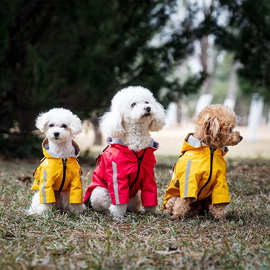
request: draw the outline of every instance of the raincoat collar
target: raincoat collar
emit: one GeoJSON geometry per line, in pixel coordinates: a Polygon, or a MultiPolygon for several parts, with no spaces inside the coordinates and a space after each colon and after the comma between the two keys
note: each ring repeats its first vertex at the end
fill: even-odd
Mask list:
{"type": "MultiPolygon", "coordinates": [[[[210,147],[195,137],[194,138],[193,133],[189,133],[186,137],[183,144],[181,152],[184,153],[185,151],[197,149],[204,147],[210,147]]],[[[228,148],[225,146],[221,148],[219,148],[222,152],[223,156],[224,155],[228,152],[228,148]]]]}
{"type": "MultiPolygon", "coordinates": [[[[128,147],[127,146],[127,145],[122,142],[121,139],[117,138],[108,137],[107,139],[107,143],[110,144],[116,144],[124,146],[128,147]]],[[[148,146],[148,147],[156,149],[160,148],[159,147],[159,143],[155,141],[153,141],[155,140],[151,138],[150,142],[148,146]]]]}
{"type": "MultiPolygon", "coordinates": [[[[49,147],[48,140],[49,139],[45,138],[42,143],[42,147],[43,153],[46,158],[60,158],[58,157],[54,157],[49,151],[49,147]]],[[[76,142],[72,140],[72,144],[75,150],[75,155],[70,155],[70,157],[78,158],[76,157],[78,157],[80,153],[80,149],[77,143],[76,142]]]]}

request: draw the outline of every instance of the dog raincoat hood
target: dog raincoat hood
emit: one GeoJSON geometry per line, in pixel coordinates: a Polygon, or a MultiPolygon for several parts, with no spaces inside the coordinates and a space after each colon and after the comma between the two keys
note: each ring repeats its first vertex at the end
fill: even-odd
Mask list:
{"type": "Polygon", "coordinates": [[[32,186],[31,190],[39,190],[40,196],[40,203],[56,203],[55,192],[66,191],[70,191],[70,196],[69,203],[82,203],[82,197],[81,170],[80,166],[76,158],[79,154],[79,147],[73,140],[72,143],[75,149],[76,156],[71,156],[65,159],[53,157],[49,152],[48,145],[48,140],[46,139],[42,142],[42,146],[44,157],[39,167],[35,170],[34,175],[35,180],[32,186]]]}
{"type": "Polygon", "coordinates": [[[201,142],[193,136],[190,133],[185,140],[181,151],[182,153],[175,166],[173,176],[167,189],[164,200],[163,206],[164,208],[168,200],[172,197],[189,198],[194,198],[196,201],[210,197],[213,204],[226,203],[230,203],[230,197],[226,177],[226,162],[223,157],[228,149],[213,149],[201,142]]]}
{"type": "Polygon", "coordinates": [[[125,204],[129,204],[129,198],[134,197],[139,190],[141,190],[141,197],[143,206],[157,206],[157,188],[154,173],[154,168],[156,161],[153,153],[157,148],[157,142],[152,141],[150,146],[138,152],[135,152],[131,150],[118,139],[113,139],[109,138],[109,145],[97,159],[97,164],[92,177],[92,182],[88,187],[84,199],[84,204],[89,204],[89,200],[93,189],[99,186],[106,188],[109,192],[113,205],[125,204]]]}

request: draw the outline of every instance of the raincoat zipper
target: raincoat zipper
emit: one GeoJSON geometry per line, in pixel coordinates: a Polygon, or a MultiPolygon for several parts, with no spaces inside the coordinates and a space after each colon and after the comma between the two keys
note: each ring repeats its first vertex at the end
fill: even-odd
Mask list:
{"type": "Polygon", "coordinates": [[[137,173],[135,178],[133,182],[131,183],[130,188],[130,192],[137,181],[140,173],[141,164],[146,150],[144,150],[143,155],[142,153],[141,157],[138,158],[138,157],[135,151],[133,151],[136,156],[138,165],[137,169],[137,173]]]}
{"type": "Polygon", "coordinates": [[[199,200],[199,197],[202,191],[210,181],[212,176],[213,164],[213,159],[214,153],[216,149],[214,148],[210,148],[210,173],[207,181],[203,186],[198,193],[197,197],[199,200]]]}
{"type": "Polygon", "coordinates": [[[66,174],[66,163],[67,159],[62,159],[63,169],[63,176],[62,180],[61,185],[58,191],[61,192],[63,188],[65,182],[66,174]]]}

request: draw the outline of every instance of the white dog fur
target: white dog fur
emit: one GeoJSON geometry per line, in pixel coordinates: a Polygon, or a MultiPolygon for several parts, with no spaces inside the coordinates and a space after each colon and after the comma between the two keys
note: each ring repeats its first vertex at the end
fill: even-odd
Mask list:
{"type": "MultiPolygon", "coordinates": [[[[36,120],[36,126],[46,137],[48,139],[49,149],[48,153],[53,156],[59,158],[67,158],[71,156],[75,156],[75,150],[72,144],[72,140],[74,136],[80,133],[82,129],[81,120],[74,114],[70,111],[66,109],[62,108],[54,108],[45,113],[41,113],[36,120]]],[[[54,205],[57,209],[68,210],[74,214],[78,214],[83,211],[85,205],[81,204],[69,204],[69,191],[63,191],[61,192],[55,192],[56,203],[54,205]]],[[[40,201],[39,191],[34,194],[30,208],[28,211],[28,214],[33,215],[35,214],[40,215],[45,211],[49,209],[52,205],[52,204],[41,204],[40,201]]]]}
{"type": "MultiPolygon", "coordinates": [[[[155,99],[149,90],[140,86],[131,86],[119,91],[112,99],[110,111],[104,114],[101,121],[101,128],[106,135],[113,138],[118,138],[132,150],[136,151],[136,152],[148,147],[151,140],[150,131],[158,131],[165,125],[165,115],[164,108],[155,99]]],[[[128,205],[112,205],[108,190],[102,187],[96,187],[93,191],[90,198],[91,204],[94,209],[98,211],[105,211],[109,210],[110,214],[115,217],[120,217],[124,215],[127,209],[131,210],[135,210],[137,205],[141,205],[140,196],[134,196],[128,205]]],[[[145,211],[155,212],[155,207],[145,207],[145,211]]]]}

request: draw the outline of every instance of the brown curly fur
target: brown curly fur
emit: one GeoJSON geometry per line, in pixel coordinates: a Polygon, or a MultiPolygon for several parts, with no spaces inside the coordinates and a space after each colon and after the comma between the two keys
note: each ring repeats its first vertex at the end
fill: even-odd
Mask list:
{"type": "MultiPolygon", "coordinates": [[[[230,109],[222,105],[216,104],[218,105],[211,105],[204,108],[199,114],[197,118],[195,132],[193,135],[198,139],[206,144],[211,147],[217,148],[221,148],[225,146],[232,146],[238,144],[242,139],[238,131],[233,131],[236,123],[236,118],[234,112],[230,109]]],[[[176,219],[180,217],[184,217],[189,214],[196,215],[201,213],[207,211],[216,219],[223,219],[225,215],[225,204],[220,204],[212,205],[210,198],[194,202],[191,198],[184,199],[180,199],[180,197],[171,197],[168,201],[165,207],[164,213],[172,215],[171,219],[176,219]]]]}
{"type": "Polygon", "coordinates": [[[212,105],[208,106],[200,112],[197,118],[195,131],[194,136],[205,143],[211,147],[220,148],[224,146],[232,146],[237,144],[241,141],[241,137],[239,131],[233,131],[234,127],[235,127],[236,119],[235,115],[233,111],[227,107],[219,104],[215,104],[217,105],[212,105]]]}

